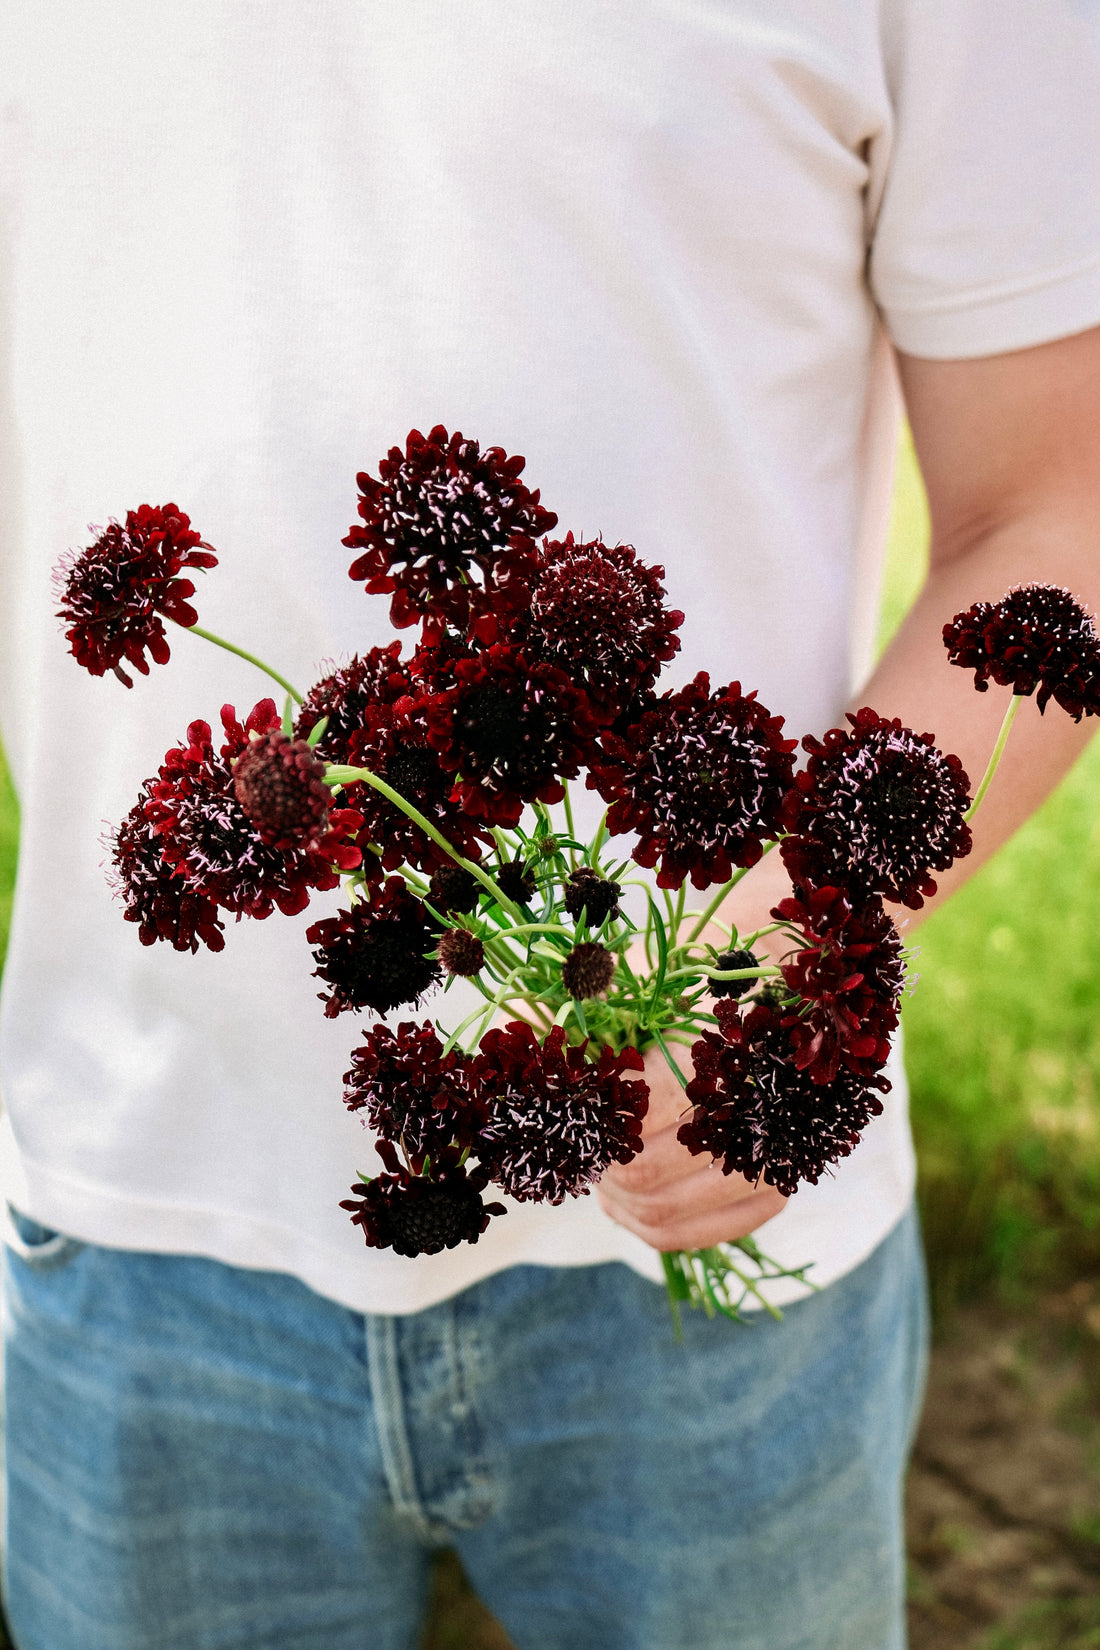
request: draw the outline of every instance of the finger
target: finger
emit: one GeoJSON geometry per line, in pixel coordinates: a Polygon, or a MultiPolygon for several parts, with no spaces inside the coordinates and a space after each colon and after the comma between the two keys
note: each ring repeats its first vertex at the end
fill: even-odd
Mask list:
{"type": "Polygon", "coordinates": [[[642,1121],[642,1133],[647,1142],[666,1131],[674,1133],[681,1123],[689,1118],[694,1108],[677,1085],[664,1087],[651,1087],[648,1107],[642,1121]]]}
{"type": "MultiPolygon", "coordinates": [[[[670,1069],[662,1054],[649,1051],[645,1058],[644,1079],[649,1089],[649,1102],[644,1124],[644,1131],[647,1135],[676,1124],[692,1110],[692,1104],[686,1097],[683,1086],[670,1069]]],[[[692,1070],[688,1065],[688,1076],[692,1070]]]]}
{"type": "Polygon", "coordinates": [[[785,1196],[764,1184],[730,1200],[722,1197],[720,1189],[716,1194],[713,1182],[721,1180],[720,1170],[701,1171],[698,1184],[686,1180],[644,1196],[621,1197],[614,1188],[600,1186],[598,1194],[606,1213],[657,1250],[696,1249],[744,1237],[778,1214],[786,1204],[785,1196]]]}
{"type": "Polygon", "coordinates": [[[674,1120],[673,1126],[643,1136],[643,1149],[627,1163],[611,1164],[603,1178],[615,1184],[624,1195],[634,1191],[643,1192],[654,1189],[667,1181],[687,1178],[708,1166],[710,1158],[694,1155],[677,1139],[678,1125],[674,1120]]]}
{"type": "Polygon", "coordinates": [[[617,1206],[653,1223],[697,1207],[708,1212],[735,1205],[753,1195],[760,1184],[750,1182],[738,1173],[725,1174],[719,1163],[704,1157],[693,1157],[680,1146],[675,1157],[666,1162],[647,1150],[628,1165],[617,1166],[615,1174],[610,1170],[601,1178],[600,1187],[617,1206]]]}

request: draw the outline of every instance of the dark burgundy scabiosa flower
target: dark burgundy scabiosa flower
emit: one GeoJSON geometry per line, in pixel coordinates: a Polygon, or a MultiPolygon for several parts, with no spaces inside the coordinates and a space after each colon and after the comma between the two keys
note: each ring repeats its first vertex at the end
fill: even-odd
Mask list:
{"type": "Polygon", "coordinates": [[[200,941],[215,953],[225,947],[221,923],[215,903],[194,890],[185,877],[165,862],[162,851],[163,839],[145,815],[149,795],[147,787],[111,839],[111,882],[124,903],[124,920],[139,923],[139,939],[144,946],[165,939],[177,950],[195,952],[200,941]]]}
{"type": "MultiPolygon", "coordinates": [[[[453,777],[445,772],[437,752],[430,746],[419,702],[407,696],[390,705],[377,705],[364,711],[364,725],[348,739],[348,758],[350,765],[367,769],[382,779],[428,819],[458,852],[468,859],[479,860],[492,837],[452,799],[453,777]]],[[[446,852],[401,809],[367,783],[349,785],[345,792],[348,802],[361,813],[364,823],[358,842],[365,850],[370,843],[381,850],[380,857],[367,856],[368,870],[372,861],[380,871],[396,871],[403,863],[431,873],[441,865],[453,863],[446,852]]]]}
{"type": "Polygon", "coordinates": [[[330,1018],[345,1010],[370,1009],[382,1014],[405,1004],[414,1004],[440,977],[438,965],[424,955],[435,947],[436,933],[424,904],[409,893],[401,878],[391,877],[373,891],[370,899],[311,925],[306,934],[318,966],[313,972],[331,988],[319,995],[330,1018]]]}
{"type": "Polygon", "coordinates": [[[351,1212],[352,1223],[359,1225],[368,1247],[391,1248],[398,1254],[411,1258],[456,1247],[461,1242],[476,1242],[493,1216],[507,1212],[501,1203],[484,1204],[482,1196],[489,1179],[483,1168],[467,1169],[452,1151],[430,1165],[429,1173],[413,1172],[401,1165],[393,1146],[383,1140],[377,1147],[388,1171],[371,1180],[352,1185],[353,1198],[341,1201],[340,1207],[351,1212]]]}
{"type": "Polygon", "coordinates": [[[801,1000],[792,1012],[789,1007],[782,1021],[790,1036],[793,1062],[816,1082],[832,1082],[842,1067],[866,1078],[880,1070],[888,1057],[891,1035],[897,1026],[905,973],[900,934],[877,897],[853,908],[838,888],[828,887],[804,891],[779,903],[771,915],[800,928],[804,943],[781,965],[785,985],[801,1000]]]}
{"type": "Polygon", "coordinates": [[[331,794],[324,782],[325,766],[304,739],[290,739],[280,728],[252,739],[233,765],[233,787],[237,800],[264,842],[277,848],[316,847],[327,832],[331,794]]]}
{"type": "Polygon", "coordinates": [[[584,920],[590,928],[598,928],[609,918],[616,918],[621,914],[618,902],[622,892],[621,885],[600,876],[590,866],[582,866],[569,875],[565,885],[563,903],[568,914],[577,922],[584,920]]]}
{"type": "Polygon", "coordinates": [[[562,984],[569,996],[577,1000],[595,998],[608,990],[614,977],[615,959],[604,946],[596,942],[586,942],[573,947],[562,964],[562,984]]]}
{"type": "Polygon", "coordinates": [[[795,885],[839,886],[858,902],[876,894],[917,909],[937,890],[930,871],[944,870],[971,850],[971,833],[964,819],[970,783],[957,757],[939,752],[931,734],[915,734],[896,719],[886,720],[867,707],[847,716],[851,729],[831,729],[821,741],[807,735],[802,744],[811,755],[806,769],[799,773],[784,805],[784,823],[793,834],[782,842],[780,852],[795,885]]]}
{"type": "MultiPolygon", "coordinates": [[[[712,997],[738,999],[758,989],[760,982],[754,979],[728,980],[712,979],[709,984],[709,990],[712,997]]],[[[721,953],[715,960],[714,968],[723,971],[755,969],[761,965],[752,950],[736,949],[721,953]]]]}
{"type": "Polygon", "coordinates": [[[361,552],[348,570],[352,580],[365,581],[367,593],[392,593],[391,620],[398,629],[428,618],[433,629],[448,621],[460,630],[486,619],[495,638],[492,613],[524,607],[529,599],[529,571],[536,540],[556,525],[557,517],[540,506],[538,490],[532,492],[518,480],[526,461],[495,446],[481,451],[477,442],[435,426],[426,438],[417,430],[410,431],[404,453],[395,446],[380,463],[378,480],[363,472],[358,475],[360,522],[351,527],[343,543],[361,552]]]}
{"type": "Polygon", "coordinates": [[[348,741],[364,724],[366,711],[378,705],[390,705],[409,692],[412,680],[400,658],[400,642],[395,642],[384,648],[373,648],[338,667],[311,688],[298,712],[295,724],[295,736],[304,739],[323,718],[328,718],[325,731],[316,747],[318,755],[331,763],[344,764],[348,762],[348,741]]]}
{"type": "Polygon", "coordinates": [[[350,1111],[364,1110],[370,1126],[386,1139],[401,1143],[413,1159],[436,1158],[450,1145],[472,1146],[487,1117],[487,1109],[473,1074],[471,1057],[457,1049],[444,1053],[442,1044],[430,1022],[402,1022],[395,1033],[386,1025],[377,1025],[364,1035],[362,1044],[353,1051],[351,1069],[344,1074],[344,1102],[350,1111]]]}
{"type": "Polygon", "coordinates": [[[602,740],[604,757],[593,763],[588,782],[609,802],[608,831],[636,831],[641,839],[632,857],[646,868],[661,863],[656,882],[662,887],[679,888],[688,874],[698,889],[729,879],[735,866],[752,866],[761,856],[763,839],[778,828],[782,799],[792,777],[795,742],[782,738],[782,718],[774,717],[736,682],[710,693],[707,673],[700,673],[689,686],[659,698],[625,734],[607,733],[602,740]]]}
{"type": "Polygon", "coordinates": [[[457,684],[456,670],[460,661],[477,658],[485,648],[475,640],[448,630],[431,632],[418,643],[409,662],[409,672],[413,682],[410,692],[443,693],[457,684]]]}
{"type": "Polygon", "coordinates": [[[234,787],[234,763],[250,747],[250,735],[265,736],[279,727],[279,715],[271,698],[257,703],[242,725],[230,704],[221,709],[225,740],[216,752],[208,723],[195,720],[188,729],[186,744],[169,751],[156,779],[149,782],[146,817],[160,836],[164,860],[186,878],[194,890],[233,913],[265,919],[275,908],[292,915],[306,907],[311,890],[335,888],[340,878],[334,866],[352,870],[360,864],[360,852],[346,839],[358,829],[362,818],[352,810],[333,810],[326,831],[306,845],[282,850],[267,843],[242,808],[234,787]]]}
{"type": "Polygon", "coordinates": [[[553,803],[564,795],[561,780],[574,778],[594,749],[595,727],[587,697],[555,666],[529,663],[519,651],[499,643],[475,658],[459,660],[455,667],[456,686],[445,692],[425,696],[416,702],[427,728],[427,735],[443,766],[454,778],[454,797],[469,817],[509,828],[518,822],[524,804],[536,800],[553,803]]]}
{"type": "Polygon", "coordinates": [[[499,864],[492,868],[490,873],[503,895],[517,905],[527,905],[534,896],[537,886],[536,879],[525,860],[519,858],[499,864]]]}
{"type": "Polygon", "coordinates": [[[559,666],[576,685],[584,688],[601,720],[611,720],[639,693],[652,688],[664,663],[673,658],[681,643],[674,633],[683,622],[683,613],[664,606],[663,568],[646,566],[629,545],[608,546],[599,541],[576,544],[571,533],[564,542],[546,541],[534,556],[532,604],[513,621],[507,638],[533,658],[559,666]]]}
{"type": "Polygon", "coordinates": [[[58,614],[74,657],[92,674],[100,677],[109,669],[129,688],[133,682],[122,666],[123,659],[144,676],[150,671],[145,652],[158,664],[166,663],[171,655],[162,616],[190,628],[198,619],[188,600],[196,590],[192,581],[178,576],[184,567],[207,569],[217,564],[217,555],[190,526],[190,518],[173,503],[158,507],[145,504],[127,513],[124,525],[112,520],[88,548],[63,557],[54,575],[61,603],[58,614]]]}
{"type": "Polygon", "coordinates": [[[569,1046],[562,1028],[554,1027],[541,1046],[529,1025],[516,1021],[501,1029],[492,1029],[482,1037],[474,1065],[490,1114],[476,1151],[494,1180],[517,1200],[559,1202],[584,1190],[613,1162],[628,1162],[642,1149],[641,1126],[648,1104],[648,1085],[623,1079],[622,1072],[643,1070],[642,1057],[632,1048],[617,1054],[604,1047],[595,1063],[586,1058],[585,1045],[569,1046]]]}
{"type": "Polygon", "coordinates": [[[726,1174],[737,1171],[753,1182],[762,1180],[789,1196],[803,1179],[815,1185],[827,1166],[850,1154],[867,1122],[883,1108],[872,1087],[884,1092],[891,1086],[881,1075],[865,1080],[842,1066],[831,1083],[816,1083],[792,1061],[790,1037],[777,1010],[756,1005],[743,1014],[727,999],[716,1006],[721,1034],[707,1032],[691,1049],[695,1073],[685,1093],[695,1108],[676,1136],[693,1153],[713,1156],[726,1174]]]}
{"type": "Polygon", "coordinates": [[[476,908],[481,886],[473,875],[463,867],[448,861],[434,871],[429,883],[428,902],[443,914],[471,914],[476,908]]]}
{"type": "Polygon", "coordinates": [[[951,663],[975,670],[975,688],[985,693],[990,679],[1024,697],[1034,693],[1041,714],[1051,697],[1078,722],[1083,714],[1100,715],[1100,641],[1092,618],[1068,590],[1054,585],[1034,583],[1013,588],[999,603],[978,602],[944,626],[943,637],[951,663]]]}
{"type": "Polygon", "coordinates": [[[485,964],[485,950],[481,938],[466,929],[446,929],[440,937],[438,944],[438,958],[442,967],[451,975],[468,978],[476,976],[485,964]]]}

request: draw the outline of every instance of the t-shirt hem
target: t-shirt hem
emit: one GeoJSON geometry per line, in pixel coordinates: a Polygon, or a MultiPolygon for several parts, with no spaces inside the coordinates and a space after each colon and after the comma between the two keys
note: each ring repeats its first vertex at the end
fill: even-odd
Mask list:
{"type": "Polygon", "coordinates": [[[975,358],[1014,351],[1080,333],[1100,323],[1100,257],[1023,281],[946,296],[937,302],[912,307],[883,303],[884,322],[895,345],[905,353],[932,359],[975,358]]]}
{"type": "MultiPolygon", "coordinates": [[[[549,1253],[547,1233],[530,1233],[527,1240],[496,1249],[486,1241],[449,1252],[446,1274],[413,1259],[401,1263],[401,1277],[370,1277],[356,1269],[354,1287],[344,1286],[349,1272],[348,1256],[296,1229],[214,1208],[142,1200],[38,1166],[18,1149],[8,1117],[0,1118],[0,1195],[26,1215],[83,1242],[116,1249],[197,1257],[242,1269],[290,1275],[321,1296],[354,1311],[402,1316],[432,1307],[515,1265],[566,1267],[620,1263],[659,1287],[664,1283],[660,1255],[626,1230],[610,1227],[606,1236],[589,1226],[555,1232],[549,1253]]],[[[792,1267],[809,1261],[810,1282],[785,1277],[763,1287],[761,1300],[747,1299],[746,1312],[790,1305],[824,1289],[863,1263],[905,1214],[913,1197],[911,1178],[888,1189],[870,1219],[859,1221],[859,1241],[815,1268],[813,1250],[825,1233],[783,1234],[784,1211],[753,1234],[765,1253],[792,1267]]]]}

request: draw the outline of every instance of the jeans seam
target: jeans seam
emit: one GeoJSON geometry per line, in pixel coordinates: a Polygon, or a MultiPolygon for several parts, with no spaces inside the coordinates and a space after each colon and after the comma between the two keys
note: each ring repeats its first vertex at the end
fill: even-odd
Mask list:
{"type": "Polygon", "coordinates": [[[368,1313],[365,1318],[368,1362],[375,1422],[386,1479],[396,1515],[413,1528],[421,1540],[432,1544],[438,1535],[419,1497],[411,1444],[405,1422],[405,1410],[397,1349],[397,1328],[393,1317],[368,1313]]]}

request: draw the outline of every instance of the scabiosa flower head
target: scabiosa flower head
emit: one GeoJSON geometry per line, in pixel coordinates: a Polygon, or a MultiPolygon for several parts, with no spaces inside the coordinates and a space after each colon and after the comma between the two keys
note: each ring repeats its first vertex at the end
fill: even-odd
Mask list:
{"type": "MultiPolygon", "coordinates": [[[[709,986],[710,994],[715,998],[730,998],[736,1000],[758,989],[760,981],[752,979],[730,980],[711,979],[709,986]]],[[[716,959],[714,966],[717,970],[728,971],[754,969],[760,966],[759,960],[750,949],[735,949],[723,952],[716,959]]]]}
{"type": "Polygon", "coordinates": [[[499,643],[475,658],[460,660],[455,667],[456,687],[418,700],[430,741],[445,769],[455,777],[453,794],[469,816],[507,827],[517,824],[524,804],[536,800],[552,803],[564,796],[561,780],[574,778],[594,748],[595,727],[587,697],[555,666],[529,663],[519,651],[499,643]]]}
{"type": "Polygon", "coordinates": [[[492,868],[491,875],[504,897],[521,906],[528,904],[536,892],[537,882],[526,861],[520,858],[498,864],[492,868]]]}
{"type": "Polygon", "coordinates": [[[429,617],[436,626],[446,619],[460,630],[486,616],[495,631],[486,591],[493,592],[493,605],[524,606],[528,598],[528,576],[536,539],[556,525],[557,517],[540,506],[538,490],[532,492],[518,480],[526,461],[494,446],[481,453],[478,443],[439,425],[426,438],[417,430],[410,431],[403,454],[396,446],[379,465],[379,480],[361,472],[357,477],[361,523],[353,525],[343,543],[361,552],[348,570],[352,579],[365,581],[367,592],[392,592],[391,620],[398,629],[429,617]]]}
{"type": "Polygon", "coordinates": [[[601,741],[605,757],[594,764],[588,782],[611,804],[606,821],[610,832],[636,831],[641,839],[632,856],[642,866],[661,864],[656,881],[660,887],[679,888],[687,874],[698,889],[729,879],[735,866],[752,866],[761,856],[763,839],[778,828],[782,798],[792,779],[795,742],[782,738],[782,718],[774,717],[736,682],[710,693],[707,673],[701,673],[684,689],[663,696],[623,735],[610,732],[601,741]]]}
{"type": "Polygon", "coordinates": [[[643,1070],[642,1056],[630,1048],[617,1055],[604,1046],[596,1063],[585,1058],[585,1045],[569,1046],[562,1027],[554,1027],[541,1045],[529,1025],[516,1021],[501,1029],[491,1029],[481,1040],[474,1064],[490,1113],[477,1149],[493,1180],[517,1200],[560,1202],[567,1196],[579,1195],[613,1162],[629,1162],[641,1149],[641,1126],[648,1104],[648,1085],[623,1079],[622,1072],[643,1070]]]}
{"type": "Polygon", "coordinates": [[[563,903],[568,914],[577,922],[583,920],[592,928],[598,928],[609,918],[616,918],[621,914],[618,902],[622,892],[621,885],[601,876],[589,866],[582,866],[569,875],[565,886],[563,903]]]}
{"type": "Polygon", "coordinates": [[[487,1173],[480,1166],[468,1171],[453,1151],[431,1164],[429,1173],[414,1173],[401,1165],[391,1144],[382,1141],[377,1148],[389,1172],[352,1186],[353,1198],[341,1201],[339,1206],[351,1212],[352,1224],[358,1224],[369,1247],[392,1248],[396,1253],[410,1258],[453,1248],[463,1241],[476,1242],[492,1216],[507,1212],[501,1203],[484,1204],[481,1195],[488,1183],[487,1173]]]}
{"type": "Polygon", "coordinates": [[[396,1033],[381,1023],[365,1033],[362,1044],[353,1051],[351,1069],[344,1074],[344,1102],[350,1111],[364,1110],[369,1125],[388,1141],[402,1142],[413,1160],[434,1159],[450,1145],[471,1146],[487,1118],[487,1109],[473,1074],[471,1057],[456,1048],[444,1053],[442,1044],[431,1023],[401,1022],[396,1033]]]}
{"type": "Polygon", "coordinates": [[[695,1111],[678,1129],[677,1138],[695,1154],[710,1154],[727,1174],[737,1171],[753,1182],[761,1179],[789,1196],[803,1179],[815,1185],[826,1168],[851,1152],[871,1117],[883,1109],[870,1084],[884,1092],[890,1085],[882,1076],[866,1080],[843,1067],[831,1083],[817,1084],[790,1059],[790,1040],[779,1013],[770,1007],[755,1006],[742,1016],[728,999],[717,1005],[721,1034],[707,1032],[691,1049],[695,1073],[685,1092],[695,1111]]]}
{"type": "Polygon", "coordinates": [[[790,1035],[793,1062],[816,1082],[832,1082],[842,1067],[866,1078],[880,1070],[888,1058],[891,1034],[897,1028],[905,971],[900,934],[877,897],[852,907],[839,889],[830,887],[806,890],[781,902],[771,915],[801,929],[803,944],[782,963],[785,986],[800,1000],[792,1012],[789,1007],[783,1022],[790,1035]]]}
{"type": "Polygon", "coordinates": [[[480,886],[476,878],[463,867],[449,861],[434,870],[429,883],[428,902],[443,914],[471,914],[477,906],[480,886]]]}
{"type": "Polygon", "coordinates": [[[944,870],[971,850],[971,833],[964,819],[970,783],[957,757],[939,752],[931,734],[915,734],[896,719],[886,720],[867,707],[847,716],[851,729],[831,729],[821,741],[807,735],[802,744],[811,756],[805,770],[799,773],[784,805],[784,822],[793,834],[781,843],[781,854],[795,885],[839,886],[860,900],[875,894],[917,909],[937,890],[930,871],[944,870]]]}
{"type": "Polygon", "coordinates": [[[230,912],[265,919],[275,907],[291,915],[307,906],[310,891],[334,888],[340,879],[334,866],[353,870],[360,862],[360,852],[346,840],[362,823],[355,810],[332,810],[326,831],[305,845],[282,850],[266,842],[240,805],[234,786],[234,763],[250,746],[250,735],[265,736],[279,727],[279,716],[272,699],[259,702],[241,725],[231,704],[221,709],[225,740],[216,752],[208,723],[195,721],[188,728],[187,743],[168,752],[157,778],[149,782],[146,817],[161,837],[163,858],[199,892],[230,912]]]}
{"type": "MultiPolygon", "coordinates": [[[[439,756],[428,742],[425,723],[418,701],[406,696],[391,705],[377,705],[364,711],[364,725],[348,738],[348,763],[375,773],[432,822],[451,845],[467,859],[479,860],[491,839],[486,828],[475,821],[452,799],[453,779],[444,769],[439,756]]],[[[367,865],[394,872],[404,863],[428,872],[450,861],[448,854],[400,808],[368,784],[352,784],[345,789],[348,801],[364,816],[359,846],[373,844],[382,851],[380,856],[365,855],[367,865]]]]}
{"type": "Polygon", "coordinates": [[[224,940],[216,903],[194,890],[186,878],[163,859],[163,838],[145,816],[149,795],[147,787],[111,839],[111,882],[124,903],[124,920],[139,923],[139,939],[144,946],[165,939],[177,950],[196,952],[200,941],[216,953],[224,948],[224,940]]]}
{"type": "Polygon", "coordinates": [[[233,766],[233,788],[238,802],[264,842],[279,848],[316,847],[327,831],[331,794],[324,782],[325,766],[304,739],[290,739],[280,728],[252,738],[233,766]]]}
{"type": "Polygon", "coordinates": [[[531,657],[559,666],[575,684],[584,688],[603,721],[613,719],[636,694],[652,688],[664,663],[676,654],[681,643],[674,633],[683,622],[683,613],[664,606],[663,568],[646,566],[630,545],[608,546],[599,541],[577,544],[570,533],[564,542],[545,541],[534,558],[531,606],[514,619],[507,638],[531,657]]]}
{"type": "Polygon", "coordinates": [[[364,724],[366,711],[378,705],[390,705],[410,691],[411,679],[400,657],[401,642],[395,642],[384,648],[376,647],[338,667],[311,688],[299,710],[295,723],[295,736],[305,739],[321,719],[327,719],[325,731],[315,747],[319,756],[333,763],[348,763],[348,741],[364,724]]]}
{"type": "Polygon", "coordinates": [[[573,947],[562,964],[562,983],[564,988],[573,999],[582,1000],[596,997],[608,990],[614,977],[615,961],[611,953],[602,945],[597,942],[586,942],[573,947]]]}
{"type": "Polygon", "coordinates": [[[485,952],[483,942],[478,935],[463,929],[446,929],[438,940],[438,959],[443,968],[451,975],[470,978],[476,976],[485,964],[485,952]]]}
{"type": "Polygon", "coordinates": [[[435,946],[436,934],[423,903],[410,894],[401,878],[391,877],[373,891],[369,901],[360,901],[349,910],[341,909],[335,917],[320,920],[307,928],[306,939],[314,946],[315,976],[326,982],[331,989],[319,995],[330,1019],[345,1010],[371,1009],[380,1014],[405,1004],[413,1004],[440,978],[437,964],[424,955],[435,946]]]}
{"type": "Polygon", "coordinates": [[[63,557],[54,575],[61,604],[57,615],[66,625],[65,635],[75,659],[92,674],[100,677],[109,669],[129,688],[133,682],[122,667],[123,659],[144,676],[149,673],[146,651],[157,664],[166,663],[171,655],[162,616],[188,627],[195,624],[198,616],[187,600],[196,590],[192,581],[178,576],[183,567],[207,569],[217,564],[217,557],[190,524],[190,518],[172,502],[158,508],[147,504],[127,513],[124,525],[112,520],[88,548],[63,557]]]}
{"type": "Polygon", "coordinates": [[[1070,592],[1056,585],[1034,583],[1013,588],[999,603],[978,602],[944,626],[943,637],[952,664],[974,669],[976,690],[986,692],[989,680],[1012,688],[1014,694],[1028,696],[1037,691],[1036,701],[1041,714],[1052,697],[1078,722],[1083,714],[1100,715],[1100,641],[1092,618],[1070,592]]]}

